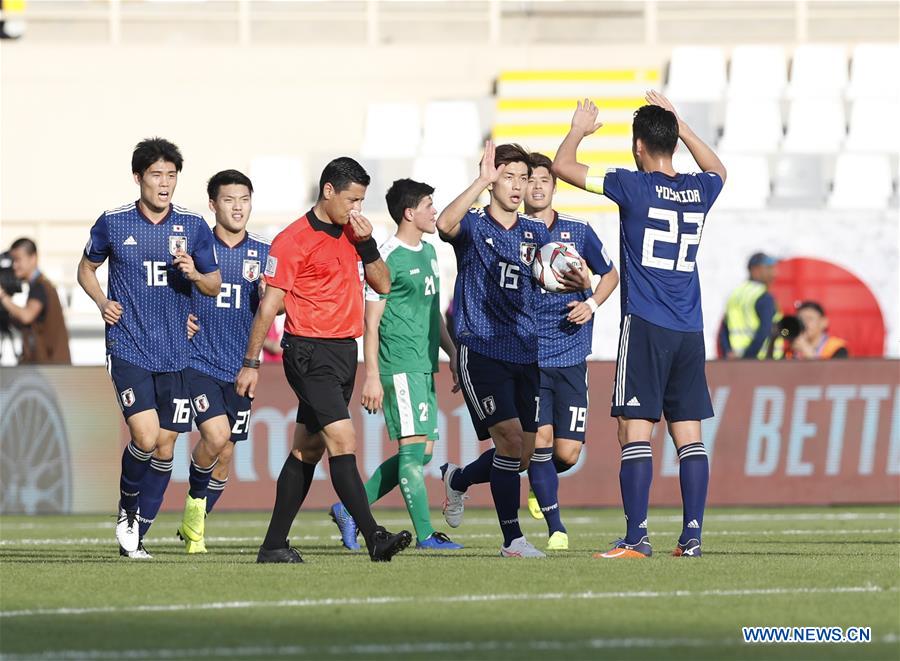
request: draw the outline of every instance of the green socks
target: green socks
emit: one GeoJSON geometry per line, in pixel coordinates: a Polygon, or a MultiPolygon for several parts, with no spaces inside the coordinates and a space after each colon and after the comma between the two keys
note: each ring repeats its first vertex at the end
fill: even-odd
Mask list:
{"type": "Polygon", "coordinates": [[[394,489],[398,484],[399,455],[393,455],[382,463],[373,473],[365,485],[368,501],[370,505],[375,502],[394,489]]]}
{"type": "Polygon", "coordinates": [[[408,445],[404,445],[399,448],[399,464],[398,468],[399,482],[404,500],[419,541],[423,541],[435,532],[431,524],[428,502],[428,497],[424,482],[423,467],[425,455],[425,443],[415,443],[408,445]]]}
{"type": "MultiPolygon", "coordinates": [[[[368,501],[370,505],[374,503],[395,488],[399,483],[399,455],[393,455],[382,463],[374,472],[365,485],[368,501]]],[[[423,466],[428,464],[432,458],[432,453],[425,454],[422,463],[423,466]]]]}

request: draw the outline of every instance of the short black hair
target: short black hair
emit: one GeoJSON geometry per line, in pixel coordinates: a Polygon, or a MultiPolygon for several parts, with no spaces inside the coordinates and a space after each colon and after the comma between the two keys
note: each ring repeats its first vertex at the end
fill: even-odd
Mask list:
{"type": "Polygon", "coordinates": [[[207,186],[207,192],[210,200],[215,200],[221,187],[234,184],[246,186],[251,194],[253,193],[253,188],[251,180],[245,175],[239,171],[232,169],[219,171],[209,179],[207,186]]]}
{"type": "Polygon", "coordinates": [[[37,253],[37,248],[35,242],[28,238],[23,237],[16,240],[11,244],[10,251],[20,249],[24,249],[27,254],[34,255],[37,253]]]}
{"type": "Polygon", "coordinates": [[[426,183],[418,182],[408,178],[395,180],[385,195],[387,207],[390,215],[399,225],[402,221],[404,213],[407,208],[417,208],[421,201],[426,197],[433,194],[435,189],[426,183]]]}
{"type": "Polygon", "coordinates": [[[330,183],[337,193],[347,189],[353,182],[367,187],[370,182],[370,177],[360,163],[349,157],[338,157],[329,162],[323,170],[319,182],[319,200],[323,197],[325,183],[330,183]]]}
{"type": "Polygon", "coordinates": [[[815,311],[822,316],[826,316],[825,312],[821,304],[816,301],[809,300],[805,300],[796,305],[796,311],[798,312],[804,309],[810,309],[815,311]]]}
{"type": "Polygon", "coordinates": [[[529,155],[532,174],[538,167],[543,167],[547,169],[551,176],[554,186],[556,186],[557,178],[552,169],[552,160],[544,154],[539,152],[533,152],[529,155]]]}
{"type": "Polygon", "coordinates": [[[528,151],[519,144],[511,143],[496,146],[494,164],[497,167],[516,162],[523,162],[527,167],[527,172],[530,177],[532,171],[532,166],[530,157],[528,151]]]}
{"type": "Polygon", "coordinates": [[[674,113],[661,107],[653,105],[645,105],[635,111],[633,121],[633,140],[640,139],[648,152],[656,154],[673,154],[677,145],[679,135],[677,118],[674,113]]]}
{"type": "Polygon", "coordinates": [[[161,159],[166,162],[170,162],[174,164],[178,173],[182,170],[183,158],[179,149],[174,143],[159,137],[146,138],[137,144],[132,155],[132,172],[141,175],[153,164],[161,159]]]}

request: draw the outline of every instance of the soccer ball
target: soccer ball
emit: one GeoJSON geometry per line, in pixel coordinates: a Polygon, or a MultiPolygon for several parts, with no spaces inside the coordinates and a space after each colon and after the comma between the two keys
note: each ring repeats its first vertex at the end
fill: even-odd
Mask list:
{"type": "Polygon", "coordinates": [[[580,269],[582,259],[573,246],[558,242],[550,242],[541,247],[534,259],[532,267],[534,277],[542,288],[550,292],[560,292],[563,288],[561,282],[562,276],[573,269],[580,269]]]}

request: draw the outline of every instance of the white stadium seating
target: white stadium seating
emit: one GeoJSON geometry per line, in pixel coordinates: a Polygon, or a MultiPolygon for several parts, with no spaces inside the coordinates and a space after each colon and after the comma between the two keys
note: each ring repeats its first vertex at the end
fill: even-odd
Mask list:
{"type": "Polygon", "coordinates": [[[782,147],[786,153],[835,153],[839,151],[846,134],[846,123],[843,102],[840,98],[804,98],[794,100],[791,104],[788,117],[787,130],[782,147]]]}
{"type": "Polygon", "coordinates": [[[838,45],[820,44],[802,44],[795,49],[792,63],[790,83],[787,89],[789,98],[836,98],[841,96],[848,80],[848,64],[846,48],[838,45]]]}
{"type": "Polygon", "coordinates": [[[787,82],[787,62],[784,50],[781,46],[760,45],[743,45],[735,47],[732,53],[727,95],[730,99],[739,98],[748,98],[758,100],[777,100],[783,95],[787,82]]]}
{"type": "Polygon", "coordinates": [[[669,75],[666,93],[672,101],[691,102],[715,102],[721,99],[726,86],[726,65],[725,54],[721,48],[709,46],[682,46],[673,49],[669,67],[669,75]]]}
{"type": "Polygon", "coordinates": [[[719,148],[731,152],[772,154],[777,151],[783,136],[783,125],[779,102],[775,99],[757,99],[749,98],[729,99],[726,107],[725,116],[724,133],[719,144],[719,148]]]}
{"type": "Polygon", "coordinates": [[[881,154],[867,154],[843,153],[838,156],[835,168],[834,187],[827,206],[836,209],[883,209],[892,195],[891,171],[888,156],[881,154]]]}

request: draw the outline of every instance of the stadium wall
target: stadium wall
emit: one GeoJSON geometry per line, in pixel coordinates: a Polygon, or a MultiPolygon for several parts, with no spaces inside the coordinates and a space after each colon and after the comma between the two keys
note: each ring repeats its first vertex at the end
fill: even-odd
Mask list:
{"type": "MultiPolygon", "coordinates": [[[[710,505],[784,505],[900,502],[900,362],[893,360],[858,360],[795,364],[710,362],[708,374],[716,417],[703,423],[703,438],[711,457],[710,505]]],[[[104,368],[6,368],[0,371],[0,453],[1,513],[110,512],[117,495],[121,450],[129,438],[104,368]]],[[[296,401],[279,367],[264,365],[251,423],[250,439],[237,445],[228,486],[218,508],[237,510],[268,510],[272,505],[277,477],[292,438],[296,401]]],[[[619,460],[614,421],[607,414],[615,364],[596,361],[590,365],[590,391],[593,395],[586,444],[580,464],[560,478],[560,501],[570,506],[619,506],[618,473],[619,460]]],[[[431,501],[435,505],[443,499],[438,467],[447,460],[468,463],[482,452],[460,395],[451,395],[447,370],[438,375],[441,439],[425,472],[431,501]]],[[[652,505],[680,505],[677,458],[661,424],[656,427],[652,505]]],[[[366,476],[395,450],[386,437],[382,416],[367,416],[356,404],[351,408],[359,439],[358,462],[366,476]]],[[[176,443],[175,468],[163,509],[180,510],[187,487],[189,452],[198,435],[194,432],[176,443]]],[[[308,497],[308,508],[325,508],[336,500],[323,461],[316,474],[317,484],[308,497]]],[[[472,488],[470,505],[490,506],[490,491],[485,487],[472,488]]],[[[379,506],[402,507],[402,499],[393,492],[379,506]]]]}

